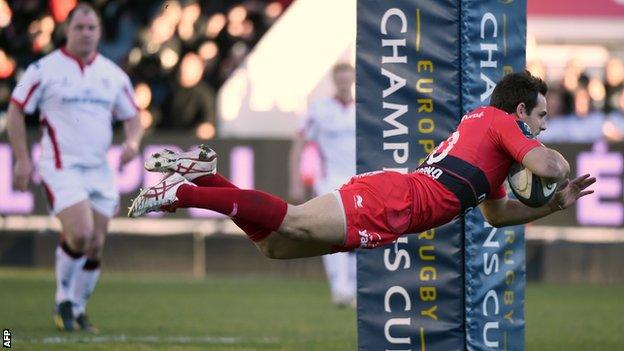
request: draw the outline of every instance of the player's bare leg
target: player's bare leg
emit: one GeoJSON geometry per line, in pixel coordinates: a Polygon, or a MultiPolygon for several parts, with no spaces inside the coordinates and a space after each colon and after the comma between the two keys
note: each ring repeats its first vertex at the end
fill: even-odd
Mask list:
{"type": "Polygon", "coordinates": [[[96,210],[93,210],[94,226],[94,234],[90,243],[88,247],[87,254],[88,259],[94,259],[101,260],[103,253],[104,245],[109,226],[110,219],[107,215],[102,214],[96,210]]]}
{"type": "Polygon", "coordinates": [[[61,211],[57,215],[61,223],[63,232],[65,236],[65,241],[72,250],[83,253],[87,250],[89,242],[93,234],[94,226],[93,216],[90,204],[88,200],[83,200],[61,211]]]}
{"type": "Polygon", "coordinates": [[[88,247],[89,242],[93,236],[94,226],[93,216],[89,202],[87,200],[83,200],[59,212],[57,216],[61,222],[63,239],[56,251],[56,270],[57,286],[55,298],[56,306],[55,323],[59,329],[70,331],[74,330],[74,318],[72,308],[72,292],[75,281],[76,274],[83,266],[86,260],[85,253],[88,247]]]}
{"type": "Polygon", "coordinates": [[[110,218],[93,209],[94,227],[94,231],[88,246],[86,253],[86,262],[76,274],[75,283],[73,294],[73,314],[80,329],[92,333],[99,333],[98,329],[92,325],[86,313],[86,307],[88,300],[95,288],[101,272],[100,266],[104,247],[105,239],[108,229],[110,218]]]}
{"type": "Polygon", "coordinates": [[[333,247],[343,245],[345,233],[345,220],[340,201],[332,194],[325,195],[298,206],[288,205],[280,199],[268,194],[251,190],[242,190],[216,173],[217,154],[204,144],[187,152],[178,153],[168,150],[163,150],[152,155],[145,162],[145,168],[150,171],[165,172],[176,172],[165,175],[159,184],[142,191],[130,207],[128,215],[134,217],[153,211],[174,211],[178,207],[194,207],[207,208],[228,215],[248,236],[266,256],[273,258],[291,258],[315,256],[333,252],[333,247]],[[229,198],[239,198],[229,202],[229,198]],[[182,192],[177,189],[183,187],[182,192]]]}
{"type": "Polygon", "coordinates": [[[344,243],[345,229],[342,207],[334,194],[326,194],[298,206],[288,205],[282,200],[270,194],[259,191],[225,187],[198,187],[176,172],[166,175],[159,183],[150,188],[144,189],[133,202],[128,214],[131,217],[137,217],[152,211],[174,211],[178,208],[198,207],[213,210],[231,217],[255,243],[263,242],[258,246],[265,255],[272,258],[287,258],[306,257],[331,253],[334,246],[339,246],[344,243]]]}
{"type": "Polygon", "coordinates": [[[287,213],[279,229],[260,241],[256,242],[257,247],[262,251],[264,255],[271,258],[284,259],[317,256],[332,253],[334,247],[343,245],[345,238],[345,220],[342,206],[334,194],[325,194],[298,206],[288,205],[287,213]]]}

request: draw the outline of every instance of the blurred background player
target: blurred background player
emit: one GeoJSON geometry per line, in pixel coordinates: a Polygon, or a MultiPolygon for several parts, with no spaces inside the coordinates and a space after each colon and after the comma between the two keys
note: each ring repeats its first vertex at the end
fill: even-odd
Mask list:
{"type": "MultiPolygon", "coordinates": [[[[353,87],[355,80],[355,68],[347,63],[337,63],[332,70],[332,76],[336,94],[332,97],[320,100],[311,105],[303,121],[302,128],[294,139],[290,157],[290,198],[297,203],[301,203],[304,198],[304,187],[300,174],[300,165],[302,152],[307,143],[312,143],[317,148],[322,163],[319,177],[315,181],[313,188],[315,197],[336,190],[356,173],[355,128],[355,106],[353,92],[353,87]]],[[[351,305],[355,305],[357,284],[356,279],[356,256],[354,252],[340,252],[322,257],[325,269],[329,282],[333,303],[339,307],[351,305]]]]}
{"type": "Polygon", "coordinates": [[[119,196],[115,188],[113,174],[107,162],[106,153],[112,141],[112,123],[114,119],[122,120],[126,137],[119,165],[124,165],[137,155],[143,131],[137,116],[138,110],[134,103],[132,86],[127,75],[110,60],[98,54],[97,49],[101,33],[100,18],[89,4],[80,3],[69,14],[66,21],[66,45],[30,65],[13,91],[8,114],[8,133],[16,160],[14,168],[14,187],[25,192],[34,169],[29,154],[26,137],[24,115],[39,110],[40,122],[44,129],[41,145],[42,151],[38,167],[53,213],[59,218],[62,227],[61,240],[56,250],[56,276],[57,280],[55,322],[59,329],[72,331],[77,323],[82,330],[96,332],[86,316],[86,305],[100,275],[100,263],[109,220],[117,211],[119,196]]]}

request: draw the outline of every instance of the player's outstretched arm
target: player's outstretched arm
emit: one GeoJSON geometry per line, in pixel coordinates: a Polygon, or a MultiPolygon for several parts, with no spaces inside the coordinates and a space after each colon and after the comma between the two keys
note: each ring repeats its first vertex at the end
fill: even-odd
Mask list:
{"type": "Polygon", "coordinates": [[[553,182],[559,182],[565,179],[569,175],[570,169],[569,163],[565,159],[560,153],[553,149],[548,148],[544,146],[536,147],[527,153],[522,160],[522,164],[532,172],[538,176],[547,178],[553,182]]]}
{"type": "Polygon", "coordinates": [[[566,179],[562,182],[552,200],[547,204],[541,207],[535,208],[528,207],[519,201],[505,198],[496,200],[486,200],[479,206],[487,222],[496,227],[501,227],[527,223],[572,206],[578,199],[594,192],[586,189],[595,182],[596,178],[586,174],[571,180],[566,179]]]}

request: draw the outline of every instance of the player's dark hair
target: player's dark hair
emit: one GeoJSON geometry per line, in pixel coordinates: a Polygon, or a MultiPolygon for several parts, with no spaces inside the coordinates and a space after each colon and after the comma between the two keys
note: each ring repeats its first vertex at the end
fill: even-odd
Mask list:
{"type": "Polygon", "coordinates": [[[547,85],[541,78],[533,76],[527,69],[521,72],[510,73],[502,78],[495,88],[491,96],[490,105],[511,114],[515,113],[517,106],[524,102],[527,114],[530,114],[537,103],[538,94],[546,95],[548,89],[547,85]]]}
{"type": "Polygon", "coordinates": [[[98,18],[98,22],[102,23],[101,22],[101,19],[99,14],[95,8],[90,4],[85,2],[80,2],[69,12],[65,21],[65,25],[68,26],[71,22],[74,16],[78,11],[87,12],[91,12],[95,13],[96,17],[98,18]]]}

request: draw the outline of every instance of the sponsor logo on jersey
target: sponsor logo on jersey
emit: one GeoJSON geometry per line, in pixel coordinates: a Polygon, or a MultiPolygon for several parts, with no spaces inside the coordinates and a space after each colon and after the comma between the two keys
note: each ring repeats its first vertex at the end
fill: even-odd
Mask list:
{"type": "Polygon", "coordinates": [[[113,103],[111,101],[94,97],[80,96],[65,96],[61,98],[61,104],[90,104],[99,105],[107,107],[113,103]]]}
{"type": "Polygon", "coordinates": [[[385,171],[381,170],[376,170],[378,171],[374,171],[357,174],[358,175],[353,176],[353,178],[361,178],[370,176],[382,173],[385,171]]]}
{"type": "Polygon", "coordinates": [[[482,111],[478,112],[474,112],[470,114],[464,115],[461,120],[462,121],[466,121],[464,120],[479,118],[483,117],[484,113],[485,112],[482,111]]]}
{"type": "Polygon", "coordinates": [[[419,168],[414,172],[416,172],[421,173],[426,175],[433,179],[437,180],[438,179],[444,174],[443,170],[437,167],[431,166],[427,166],[419,168]]]}
{"type": "Polygon", "coordinates": [[[379,242],[380,242],[382,238],[381,237],[378,233],[370,232],[370,234],[367,230],[363,229],[364,230],[358,230],[358,233],[360,237],[360,247],[365,248],[373,248],[379,246],[379,242]]]}

